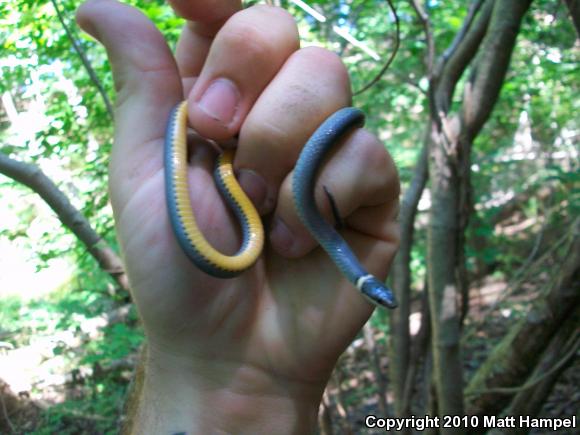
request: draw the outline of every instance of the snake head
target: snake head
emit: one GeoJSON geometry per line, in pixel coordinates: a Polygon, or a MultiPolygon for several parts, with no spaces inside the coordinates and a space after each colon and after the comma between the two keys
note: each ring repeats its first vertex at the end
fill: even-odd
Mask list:
{"type": "Polygon", "coordinates": [[[397,307],[397,302],[391,289],[372,275],[368,275],[358,279],[357,286],[363,295],[370,301],[378,306],[390,308],[392,309],[397,307]]]}

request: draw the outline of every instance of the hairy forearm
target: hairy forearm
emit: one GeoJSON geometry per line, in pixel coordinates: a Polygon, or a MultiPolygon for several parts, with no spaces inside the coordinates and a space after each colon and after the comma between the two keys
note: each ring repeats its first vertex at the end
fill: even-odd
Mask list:
{"type": "Polygon", "coordinates": [[[174,358],[161,360],[145,351],[142,356],[127,404],[127,420],[122,434],[186,434],[190,435],[211,433],[228,434],[307,434],[316,432],[318,406],[324,385],[305,385],[275,378],[259,369],[228,364],[184,364],[174,358]]]}

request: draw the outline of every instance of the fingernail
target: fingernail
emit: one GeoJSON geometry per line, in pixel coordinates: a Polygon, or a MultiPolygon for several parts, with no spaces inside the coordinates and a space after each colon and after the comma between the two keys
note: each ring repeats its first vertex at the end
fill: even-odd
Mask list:
{"type": "Polygon", "coordinates": [[[290,254],[292,250],[294,243],[294,237],[293,235],[283,220],[276,216],[270,235],[270,240],[279,252],[284,253],[290,254]]]}
{"type": "Polygon", "coordinates": [[[198,107],[209,116],[227,127],[233,120],[239,104],[240,96],[238,91],[234,83],[226,79],[218,79],[212,82],[198,101],[198,107]]]}
{"type": "Polygon", "coordinates": [[[249,169],[241,169],[238,173],[238,181],[244,191],[252,201],[260,213],[260,215],[263,211],[267,194],[267,185],[263,177],[254,171],[249,169]]]}

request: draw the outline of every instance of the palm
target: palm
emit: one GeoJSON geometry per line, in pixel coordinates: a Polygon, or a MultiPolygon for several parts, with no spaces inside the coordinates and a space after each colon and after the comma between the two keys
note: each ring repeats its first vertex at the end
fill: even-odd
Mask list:
{"type": "MultiPolygon", "coordinates": [[[[363,309],[354,317],[350,328],[345,328],[345,318],[352,309],[352,300],[359,297],[319,248],[299,259],[285,259],[267,248],[254,267],[237,278],[224,280],[211,277],[202,272],[187,259],[176,242],[169,225],[165,204],[163,171],[155,170],[148,182],[141,184],[118,217],[118,228],[136,301],[153,344],[191,352],[191,356],[208,353],[224,360],[234,359],[251,364],[269,360],[272,370],[285,370],[289,375],[320,376],[331,368],[340,351],[356,332],[370,311],[363,309]],[[325,361],[321,366],[311,365],[309,361],[325,361]],[[304,367],[312,367],[314,373],[304,372],[304,367]]],[[[238,241],[237,224],[228,213],[223,201],[215,189],[209,170],[211,155],[202,144],[193,155],[194,164],[190,171],[190,189],[195,214],[206,237],[217,247],[235,251],[238,241]]],[[[158,141],[160,155],[163,141],[158,141]]]]}
{"type": "MultiPolygon", "coordinates": [[[[246,74],[245,61],[253,70],[251,56],[222,56],[175,59],[157,29],[141,15],[124,21],[114,30],[100,33],[115,65],[119,101],[116,112],[116,134],[110,170],[110,188],[117,229],[133,293],[151,348],[158,347],[163,353],[247,364],[296,378],[325,380],[338,356],[371,313],[371,308],[343,278],[320,248],[308,251],[306,242],[296,259],[279,256],[267,236],[264,252],[254,267],[235,279],[221,280],[208,276],[196,268],[181,251],[170,228],[164,191],[163,147],[166,119],[171,107],[186,96],[190,103],[213,65],[231,61],[228,77],[237,74],[244,111],[225,133],[223,127],[200,112],[189,114],[195,128],[208,137],[241,134],[237,156],[243,166],[261,174],[274,193],[275,216],[293,222],[293,231],[305,231],[297,221],[288,190],[288,181],[300,146],[324,118],[349,102],[348,80],[341,64],[320,50],[297,50],[295,26],[277,12],[278,26],[266,25],[262,31],[273,32],[265,41],[282,35],[258,74],[246,74]],[[302,84],[304,76],[316,78],[306,90],[302,84]],[[192,77],[180,77],[176,63],[192,77]]],[[[397,230],[390,224],[396,213],[398,190],[396,171],[381,142],[363,132],[356,140],[351,138],[334,154],[331,170],[335,195],[349,215],[348,241],[372,273],[385,276],[385,266],[395,251],[397,230]]],[[[238,225],[229,215],[215,188],[210,172],[215,157],[205,145],[195,145],[189,175],[192,204],[201,229],[211,244],[224,253],[233,253],[239,247],[238,225]]],[[[185,28],[181,53],[200,53],[201,57],[216,46],[226,51],[230,41],[246,43],[240,39],[200,38],[190,26],[185,28]]],[[[118,8],[121,15],[135,12],[121,4],[88,5],[108,17],[107,8],[118,8]]],[[[265,8],[239,14],[265,14],[265,8]]],[[[304,235],[294,238],[304,241],[304,235]]]]}

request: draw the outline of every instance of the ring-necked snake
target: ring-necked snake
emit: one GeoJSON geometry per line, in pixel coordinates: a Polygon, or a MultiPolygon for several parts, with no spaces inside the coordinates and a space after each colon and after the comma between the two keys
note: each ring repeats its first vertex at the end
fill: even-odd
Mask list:
{"type": "MultiPolygon", "coordinates": [[[[264,232],[259,214],[236,181],[232,167],[234,151],[226,149],[217,160],[214,175],[217,186],[241,224],[243,235],[242,245],[237,253],[231,256],[222,254],[209,244],[199,229],[192,211],[187,182],[187,106],[184,101],[173,108],[168,121],[164,149],[166,192],[170,222],[178,242],[186,254],[201,270],[215,277],[226,278],[236,276],[252,266],[261,254],[264,242],[264,232]]],[[[292,188],[296,210],[301,220],[346,278],[356,286],[364,296],[376,305],[393,308],[397,305],[392,292],[386,285],[365,270],[348,245],[334,227],[325,221],[316,207],[314,189],[317,172],[326,154],[341,137],[354,127],[362,127],[365,115],[360,110],[350,107],[337,111],[321,124],[305,145],[295,166],[292,183],[292,188]]]]}

